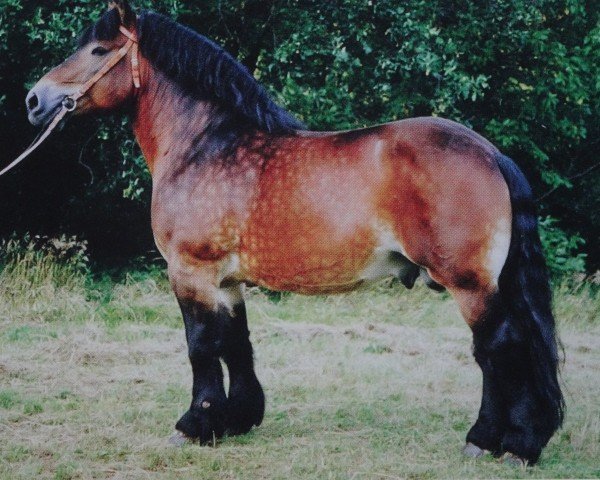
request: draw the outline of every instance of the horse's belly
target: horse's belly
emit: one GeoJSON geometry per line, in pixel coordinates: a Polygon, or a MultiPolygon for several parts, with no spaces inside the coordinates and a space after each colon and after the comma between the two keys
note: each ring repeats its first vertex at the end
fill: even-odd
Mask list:
{"type": "Polygon", "coordinates": [[[243,276],[246,281],[277,291],[289,291],[307,294],[317,294],[342,292],[354,289],[364,281],[360,275],[365,263],[362,258],[353,257],[349,258],[313,255],[302,257],[291,255],[280,257],[272,253],[266,253],[258,256],[249,256],[243,253],[240,257],[243,276]]]}
{"type": "Polygon", "coordinates": [[[244,280],[275,290],[312,294],[335,293],[347,291],[391,275],[399,276],[405,266],[400,253],[401,249],[395,238],[382,241],[382,236],[375,228],[358,229],[351,235],[340,237],[330,230],[322,231],[315,229],[299,232],[285,231],[273,236],[274,230],[268,231],[264,234],[243,242],[244,247],[240,252],[240,269],[244,280]]]}

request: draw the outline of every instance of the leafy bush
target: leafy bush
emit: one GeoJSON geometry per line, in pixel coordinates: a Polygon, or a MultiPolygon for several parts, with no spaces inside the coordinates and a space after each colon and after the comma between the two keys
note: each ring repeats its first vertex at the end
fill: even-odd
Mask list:
{"type": "Polygon", "coordinates": [[[579,251],[581,247],[585,244],[585,240],[577,234],[569,235],[558,227],[558,220],[548,215],[547,217],[540,219],[540,234],[548,266],[551,272],[555,276],[560,276],[566,274],[571,274],[585,271],[585,264],[586,254],[579,251]]]}

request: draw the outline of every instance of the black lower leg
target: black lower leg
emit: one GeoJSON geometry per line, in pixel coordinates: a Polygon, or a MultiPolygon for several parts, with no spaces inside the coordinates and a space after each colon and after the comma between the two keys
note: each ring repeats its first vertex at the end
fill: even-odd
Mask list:
{"type": "Polygon", "coordinates": [[[482,400],[477,420],[470,430],[467,435],[466,441],[475,445],[481,449],[490,451],[493,455],[499,455],[501,451],[502,438],[504,434],[504,427],[506,424],[506,410],[494,376],[493,368],[489,357],[477,349],[477,340],[475,340],[475,349],[474,354],[477,362],[481,369],[483,377],[482,400]]]}
{"type": "Polygon", "coordinates": [[[180,301],[185,325],[189,356],[192,368],[193,376],[192,401],[189,409],[176,424],[176,428],[187,436],[205,444],[223,435],[225,428],[226,404],[226,397],[223,384],[223,374],[219,358],[222,349],[224,328],[222,314],[210,311],[197,303],[189,301],[180,301]]]}
{"type": "MultiPolygon", "coordinates": [[[[485,330],[481,332],[476,344],[485,360],[485,368],[489,370],[488,376],[492,381],[492,393],[498,400],[489,404],[502,405],[502,408],[488,410],[487,418],[494,418],[498,421],[496,428],[492,430],[494,436],[501,435],[500,447],[499,451],[512,453],[532,464],[537,461],[542,450],[556,428],[547,424],[548,408],[536,389],[532,355],[527,333],[515,322],[510,313],[504,312],[497,320],[489,322],[485,330]]],[[[474,427],[473,438],[481,434],[482,429],[474,427]]]]}
{"type": "Polygon", "coordinates": [[[532,464],[536,462],[554,430],[549,428],[545,423],[545,416],[546,406],[540,401],[533,384],[532,372],[526,367],[530,364],[529,353],[525,345],[516,345],[510,346],[510,351],[505,351],[492,357],[502,395],[507,405],[507,419],[505,431],[502,440],[502,450],[515,454],[532,464]]]}
{"type": "Polygon", "coordinates": [[[234,309],[234,315],[229,320],[224,338],[223,358],[228,368],[230,379],[228,402],[227,429],[230,434],[240,434],[247,433],[255,425],[260,425],[264,416],[265,402],[264,393],[254,371],[252,346],[249,337],[245,304],[240,302],[234,309]]]}

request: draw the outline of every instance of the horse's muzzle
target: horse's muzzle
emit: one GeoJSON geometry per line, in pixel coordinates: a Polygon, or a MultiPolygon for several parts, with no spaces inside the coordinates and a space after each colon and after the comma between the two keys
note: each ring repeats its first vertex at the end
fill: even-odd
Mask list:
{"type": "Polygon", "coordinates": [[[65,96],[65,92],[59,92],[57,88],[52,85],[47,84],[43,85],[36,85],[28,94],[26,98],[26,105],[28,112],[28,119],[33,126],[40,126],[46,124],[57,111],[58,108],[60,107],[65,96]]]}

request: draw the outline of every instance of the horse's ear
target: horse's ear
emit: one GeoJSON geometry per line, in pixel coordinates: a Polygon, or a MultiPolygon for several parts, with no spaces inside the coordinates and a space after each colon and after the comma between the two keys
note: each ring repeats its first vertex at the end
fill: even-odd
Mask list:
{"type": "Polygon", "coordinates": [[[132,8],[127,0],[110,0],[108,6],[109,4],[109,9],[115,9],[118,11],[121,21],[122,25],[126,26],[130,26],[135,20],[135,15],[132,8]]]}

